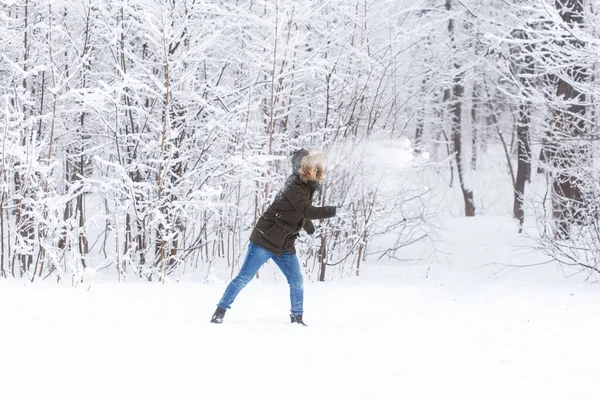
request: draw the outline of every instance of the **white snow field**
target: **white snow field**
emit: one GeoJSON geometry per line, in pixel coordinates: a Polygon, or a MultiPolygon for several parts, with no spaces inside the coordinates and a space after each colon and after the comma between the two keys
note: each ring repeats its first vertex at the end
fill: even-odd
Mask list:
{"type": "Polygon", "coordinates": [[[534,263],[542,258],[516,246],[527,244],[509,219],[479,217],[449,221],[441,247],[447,254],[436,261],[418,264],[392,261],[366,263],[363,277],[324,283],[306,283],[305,328],[288,323],[288,289],[282,278],[275,283],[253,281],[240,295],[221,326],[207,322],[227,282],[213,283],[122,284],[100,283],[74,288],[47,283],[26,285],[23,281],[0,280],[0,399],[436,399],[571,400],[600,398],[600,288],[580,274],[567,279],[564,272],[551,265],[523,268],[506,268],[499,264],[534,263]]]}

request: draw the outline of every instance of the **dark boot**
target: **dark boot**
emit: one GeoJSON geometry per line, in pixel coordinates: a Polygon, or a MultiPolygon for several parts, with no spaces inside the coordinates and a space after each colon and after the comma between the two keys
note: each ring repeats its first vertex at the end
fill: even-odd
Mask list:
{"type": "Polygon", "coordinates": [[[226,309],[219,307],[218,306],[212,317],[210,322],[212,323],[216,323],[218,324],[223,323],[223,319],[226,311],[226,309]]]}
{"type": "Polygon", "coordinates": [[[303,318],[302,315],[295,315],[297,316],[291,315],[291,323],[297,323],[304,326],[308,326],[303,322],[303,318]]]}

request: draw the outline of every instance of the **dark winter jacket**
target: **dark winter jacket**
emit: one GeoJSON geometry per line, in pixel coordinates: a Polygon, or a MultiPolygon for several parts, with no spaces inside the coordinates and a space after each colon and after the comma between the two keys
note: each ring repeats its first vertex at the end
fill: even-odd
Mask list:
{"type": "Polygon", "coordinates": [[[315,229],[311,220],[329,218],[335,216],[337,208],[332,206],[318,207],[312,206],[313,197],[319,183],[314,181],[305,181],[301,172],[290,176],[285,183],[284,187],[277,195],[273,202],[259,219],[250,236],[251,242],[280,256],[286,250],[294,255],[296,252],[294,245],[300,231],[303,227],[311,235],[315,229]]]}

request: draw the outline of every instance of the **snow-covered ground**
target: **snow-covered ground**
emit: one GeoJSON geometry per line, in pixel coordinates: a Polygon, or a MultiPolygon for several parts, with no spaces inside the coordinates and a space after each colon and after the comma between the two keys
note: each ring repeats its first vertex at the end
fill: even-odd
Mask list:
{"type": "Polygon", "coordinates": [[[527,242],[516,233],[511,219],[479,217],[448,221],[440,246],[445,253],[434,262],[416,264],[387,261],[367,263],[362,279],[306,284],[305,319],[309,327],[293,326],[288,323],[288,288],[281,278],[275,283],[253,281],[241,294],[222,326],[207,323],[226,283],[111,284],[101,283],[73,289],[46,283],[25,286],[24,282],[0,280],[0,399],[324,399],[528,399],[598,399],[600,368],[600,288],[577,275],[567,280],[564,272],[551,265],[523,268],[503,267],[510,264],[529,264],[542,260],[522,247],[527,242]]]}

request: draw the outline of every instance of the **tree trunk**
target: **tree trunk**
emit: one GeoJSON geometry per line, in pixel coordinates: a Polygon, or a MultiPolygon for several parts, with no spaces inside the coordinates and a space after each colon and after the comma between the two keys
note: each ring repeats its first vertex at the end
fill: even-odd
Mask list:
{"type": "Polygon", "coordinates": [[[159,274],[159,278],[163,283],[166,282],[168,245],[166,238],[171,228],[169,225],[170,220],[169,216],[170,212],[169,207],[166,206],[163,198],[169,195],[165,187],[168,185],[168,167],[167,169],[169,155],[168,148],[170,144],[169,131],[169,115],[171,87],[170,82],[169,60],[167,51],[164,48],[164,62],[163,66],[164,74],[164,87],[165,91],[162,118],[162,130],[161,135],[160,158],[157,176],[157,194],[160,212],[164,217],[168,224],[159,223],[156,234],[155,251],[155,255],[157,258],[157,269],[159,274]]]}
{"type": "Polygon", "coordinates": [[[523,199],[525,191],[525,182],[529,180],[531,168],[531,152],[529,139],[530,107],[527,103],[521,105],[519,109],[519,119],[517,127],[518,161],[517,173],[515,185],[513,213],[514,217],[519,220],[520,228],[518,233],[522,232],[524,221],[523,199]]]}
{"type": "MultiPolygon", "coordinates": [[[[421,154],[422,150],[422,138],[424,129],[425,115],[425,111],[424,107],[417,111],[416,132],[415,130],[414,148],[415,154],[421,154]]],[[[420,103],[423,104],[424,93],[426,92],[427,78],[424,78],[422,82],[421,93],[421,99],[420,103]]]]}
{"type": "Polygon", "coordinates": [[[461,82],[462,76],[459,76],[455,78],[452,91],[453,99],[451,104],[452,122],[452,139],[459,180],[465,204],[465,216],[470,217],[475,216],[475,208],[473,198],[473,193],[470,189],[466,187],[465,180],[465,169],[463,164],[462,137],[461,131],[462,101],[462,97],[464,92],[464,88],[461,82]]]}
{"type": "Polygon", "coordinates": [[[326,259],[327,261],[326,246],[326,237],[322,233],[321,238],[321,242],[318,256],[318,260],[320,264],[320,268],[318,281],[323,282],[325,281],[326,268],[327,264],[326,259]]]}
{"type": "Polygon", "coordinates": [[[471,169],[476,171],[477,165],[478,143],[478,128],[479,112],[481,98],[479,86],[476,83],[473,89],[472,100],[471,112],[472,128],[472,146],[471,169]]]}
{"type": "MultiPolygon", "coordinates": [[[[570,227],[573,222],[581,222],[582,217],[581,208],[583,204],[581,183],[574,170],[578,161],[585,162],[582,158],[584,151],[583,147],[574,140],[564,140],[581,138],[585,132],[585,117],[586,109],[585,104],[586,96],[570,83],[580,83],[586,81],[589,76],[587,67],[580,65],[568,66],[565,72],[567,78],[558,76],[556,96],[565,100],[565,107],[553,109],[553,126],[552,141],[549,157],[556,172],[552,177],[552,197],[553,215],[555,226],[555,236],[560,239],[568,239],[570,235],[570,227]]],[[[564,22],[572,28],[583,26],[583,0],[556,0],[555,5],[559,11],[564,22]]],[[[571,46],[575,48],[583,48],[584,43],[579,40],[574,38],[559,44],[563,46],[571,46]]]]}
{"type": "MultiPolygon", "coordinates": [[[[456,61],[454,66],[456,73],[453,81],[452,94],[450,109],[452,116],[452,140],[457,168],[458,175],[465,204],[465,215],[468,217],[475,215],[475,208],[473,198],[473,193],[467,186],[465,180],[465,168],[463,162],[461,125],[462,111],[462,99],[464,92],[464,87],[462,81],[463,75],[457,72],[460,67],[456,61]]],[[[452,45],[452,49],[456,47],[454,36],[454,19],[449,19],[448,29],[452,45]]],[[[451,0],[446,0],[446,9],[451,10],[451,0]]]]}
{"type": "MultiPolygon", "coordinates": [[[[522,233],[524,222],[524,202],[525,186],[526,182],[531,180],[531,158],[530,135],[531,111],[532,107],[529,101],[522,101],[519,107],[517,126],[517,133],[518,159],[517,176],[515,181],[513,215],[519,222],[519,233],[522,233]]],[[[531,94],[527,91],[530,86],[529,78],[534,72],[534,62],[532,56],[532,45],[526,45],[523,49],[519,48],[519,53],[526,52],[523,65],[513,64],[517,75],[519,75],[520,85],[525,92],[523,96],[527,98],[531,94]]],[[[526,32],[516,32],[515,35],[518,39],[524,40],[528,39],[526,32]]]]}

